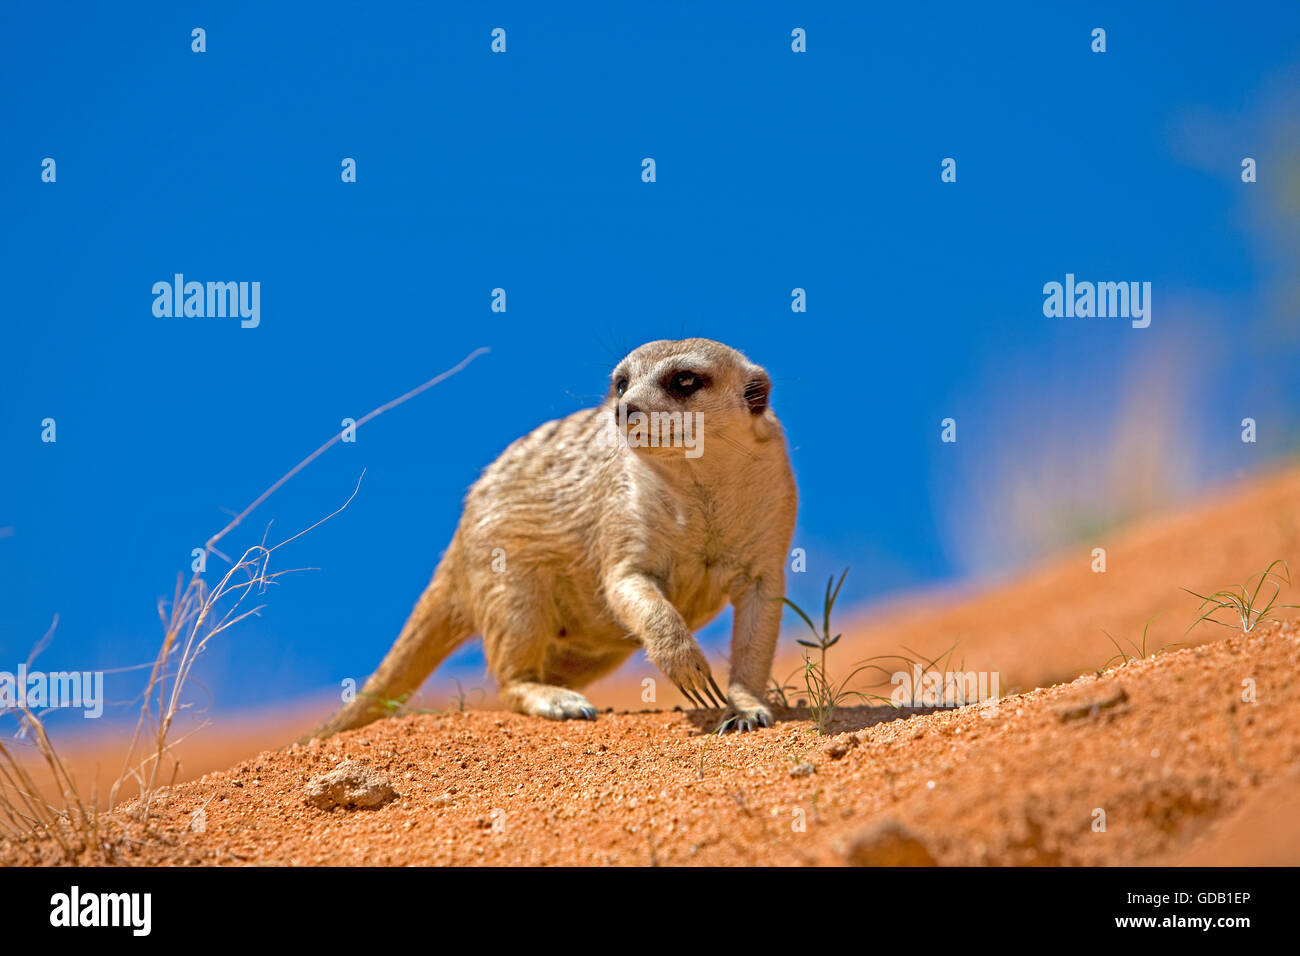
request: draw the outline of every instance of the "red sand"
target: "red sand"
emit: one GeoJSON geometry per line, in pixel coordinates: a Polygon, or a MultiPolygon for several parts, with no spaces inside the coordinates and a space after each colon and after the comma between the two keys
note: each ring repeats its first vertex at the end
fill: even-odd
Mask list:
{"type": "MultiPolygon", "coordinates": [[[[952,663],[964,670],[999,670],[1005,691],[1077,680],[1007,697],[989,719],[978,708],[909,714],[885,708],[845,709],[830,741],[813,733],[806,712],[786,715],[771,731],[721,738],[707,734],[717,714],[668,711],[602,714],[598,721],[559,724],[490,710],[389,720],[304,748],[262,752],[227,771],[234,755],[283,744],[322,714],[288,714],[232,734],[214,727],[181,746],[189,781],[163,794],[144,825],[123,805],[106,828],[106,845],[80,861],[137,864],[650,864],[927,863],[955,864],[1300,863],[1300,633],[1293,622],[1264,624],[1248,635],[1202,625],[1185,638],[1197,602],[1179,588],[1207,590],[1239,582],[1275,559],[1300,554],[1300,470],[1238,486],[1210,502],[1089,543],[1015,581],[968,598],[928,595],[852,623],[831,657],[831,674],[864,657],[910,649],[934,655],[961,639],[952,663]],[[349,757],[386,777],[399,798],[375,810],[317,810],[304,799],[306,781],[349,757]],[[1211,642],[1094,674],[1115,651],[1100,630],[1140,642],[1143,624],[1158,611],[1147,652],[1177,641],[1211,642]],[[1108,548],[1108,573],[1089,571],[1091,547],[1108,548]],[[1255,703],[1242,701],[1245,680],[1254,681],[1255,703]],[[205,807],[202,833],[191,828],[200,806],[205,807]],[[802,776],[790,772],[804,762],[816,768],[802,776]]],[[[629,668],[591,690],[597,705],[638,709],[642,668],[629,668]]],[[[60,862],[53,844],[0,842],[0,863],[60,862]]],[[[814,598],[819,582],[789,584],[795,600],[814,598]]],[[[787,655],[775,672],[782,677],[798,663],[787,635],[787,655]]],[[[106,758],[101,744],[94,756],[115,770],[120,750],[106,758]]]]}

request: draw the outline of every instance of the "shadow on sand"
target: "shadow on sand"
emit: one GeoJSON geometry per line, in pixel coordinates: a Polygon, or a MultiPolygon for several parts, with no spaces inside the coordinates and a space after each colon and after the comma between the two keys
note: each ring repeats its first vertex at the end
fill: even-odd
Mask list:
{"type": "MultiPolygon", "coordinates": [[[[826,736],[856,731],[886,722],[956,708],[942,707],[895,707],[887,705],[857,705],[837,707],[834,717],[826,731],[826,736]]],[[[713,709],[707,710],[674,708],[673,712],[682,712],[699,733],[716,733],[722,721],[722,711],[713,709]]],[[[777,724],[789,721],[813,721],[812,713],[808,707],[774,708],[777,724]]],[[[646,713],[664,711],[642,711],[646,713]]]]}

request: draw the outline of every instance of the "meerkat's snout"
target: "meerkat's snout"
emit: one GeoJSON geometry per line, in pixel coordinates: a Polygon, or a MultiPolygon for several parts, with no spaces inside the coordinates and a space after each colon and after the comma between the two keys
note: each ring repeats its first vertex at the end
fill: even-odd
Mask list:
{"type": "Polygon", "coordinates": [[[616,428],[629,447],[640,449],[686,449],[686,457],[698,457],[701,452],[699,436],[704,426],[704,415],[696,398],[710,386],[713,377],[697,368],[703,363],[700,357],[682,356],[651,363],[637,360],[639,356],[634,351],[615,371],[612,377],[610,401],[616,428]]]}

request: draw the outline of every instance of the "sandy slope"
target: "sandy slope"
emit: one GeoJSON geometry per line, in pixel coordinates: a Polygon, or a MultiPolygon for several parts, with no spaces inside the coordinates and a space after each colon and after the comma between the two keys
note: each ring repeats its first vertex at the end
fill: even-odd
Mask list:
{"type": "MultiPolygon", "coordinates": [[[[1133,527],[1112,531],[1000,584],[964,594],[918,594],[882,613],[859,616],[847,626],[841,660],[854,660],[878,654],[897,654],[903,646],[934,656],[958,641],[955,655],[968,669],[1000,671],[1005,689],[1047,686],[1099,668],[1116,650],[1102,631],[1108,631],[1131,651],[1130,642],[1141,643],[1144,625],[1151,619],[1148,650],[1176,643],[1199,643],[1222,638],[1228,631],[1203,625],[1188,635],[1198,602],[1182,588],[1204,593],[1241,582],[1279,558],[1287,559],[1300,575],[1300,468],[1230,487],[1193,507],[1156,516],[1133,527]],[[1106,548],[1107,572],[1091,571],[1093,547],[1106,548]]],[[[807,606],[816,603],[824,581],[790,581],[791,597],[807,606]]],[[[791,641],[781,662],[788,672],[800,662],[791,641]]],[[[1282,602],[1300,604],[1300,580],[1281,597],[1282,602]]]]}
{"type": "MultiPolygon", "coordinates": [[[[1267,624],[1248,637],[1203,625],[1185,637],[1197,603],[1179,588],[1206,590],[1238,582],[1278,557],[1300,558],[1300,469],[1241,484],[1202,504],[1081,545],[1024,576],[968,596],[923,594],[851,621],[831,667],[905,648],[936,655],[957,640],[962,669],[1000,671],[1004,692],[1081,679],[1007,699],[992,719],[968,710],[905,716],[880,708],[846,714],[855,745],[835,759],[798,716],[748,738],[712,738],[703,714],[605,714],[597,723],[557,725],[490,711],[385,722],[309,750],[269,753],[176,789],[143,844],[123,844],[120,862],[470,862],[703,863],[937,860],[945,863],[1300,862],[1296,767],[1300,749],[1296,630],[1267,624]],[[346,755],[384,771],[402,798],[378,810],[325,813],[304,804],[302,783],[346,755]],[[1091,676],[1115,651],[1101,631],[1140,642],[1144,623],[1156,613],[1148,650],[1176,642],[1217,642],[1091,676]],[[1064,701],[1108,702],[1118,683],[1125,699],[1077,717],[1061,717],[1064,701]],[[193,809],[207,800],[207,832],[187,830],[193,809]],[[1107,548],[1107,573],[1090,571],[1091,548],[1107,548]],[[1240,700],[1246,678],[1256,681],[1256,703],[1240,700]],[[808,777],[789,775],[800,759],[817,765],[808,777]],[[1105,833],[1091,829],[1098,808],[1106,813],[1105,833]]],[[[215,726],[183,745],[186,778],[229,766],[235,758],[282,744],[314,717],[301,711],[241,724],[234,734],[215,726]]],[[[639,679],[653,670],[629,666],[589,694],[599,706],[641,709],[639,679]]],[[[795,578],[791,595],[810,604],[821,584],[795,578]]],[[[6,846],[0,859],[17,862],[34,848],[6,846]]],[[[790,639],[778,675],[798,664],[790,639]]],[[[105,760],[102,743],[78,760],[105,760]]],[[[1300,587],[1282,598],[1300,604],[1300,587]]]]}
{"type": "MultiPolygon", "coordinates": [[[[1003,699],[994,713],[977,707],[904,715],[886,708],[855,708],[823,739],[797,714],[766,733],[721,737],[706,733],[715,715],[675,712],[602,715],[598,721],[551,724],[506,713],[412,715],[287,751],[269,752],[173,789],[157,806],[150,826],[131,825],[110,853],[114,863],[429,864],[830,864],[837,863],[1068,864],[1219,862],[1216,847],[1227,847],[1230,862],[1300,863],[1300,833],[1294,823],[1300,750],[1300,627],[1265,624],[1255,633],[1114,668],[1106,674],[1003,699]],[[399,795],[378,810],[318,809],[305,801],[305,783],[347,759],[381,774],[399,795]],[[1265,810],[1290,825],[1264,834],[1265,810]],[[1245,679],[1255,681],[1255,703],[1241,701],[1245,679]],[[198,808],[206,808],[203,833],[191,829],[198,808]],[[1260,851],[1242,845],[1242,829],[1260,851]]],[[[33,848],[9,846],[5,861],[21,862],[33,848]]]]}

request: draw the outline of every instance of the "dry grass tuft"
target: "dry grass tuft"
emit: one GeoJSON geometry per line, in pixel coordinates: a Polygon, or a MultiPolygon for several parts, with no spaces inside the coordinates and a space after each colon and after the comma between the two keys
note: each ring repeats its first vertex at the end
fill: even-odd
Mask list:
{"type": "MultiPolygon", "coordinates": [[[[179,739],[171,736],[176,717],[188,707],[183,692],[194,666],[212,639],[263,608],[249,600],[285,575],[304,568],[270,572],[271,555],[346,509],[360,489],[360,478],[356,488],[340,508],[301,531],[269,547],[264,533],[262,541],[244,551],[214,586],[208,584],[197,570],[187,581],[179,574],[171,602],[160,599],[158,609],[165,633],[143,693],[140,714],[120,772],[110,790],[106,806],[100,808],[95,792],[85,796],[57,753],[39,713],[19,705],[12,712],[20,725],[12,738],[0,738],[0,839],[31,847],[52,840],[69,862],[87,853],[100,859],[110,855],[116,838],[107,832],[107,813],[119,805],[123,786],[133,782],[139,788],[128,811],[133,819],[146,823],[159,792],[174,783],[181,765],[173,750],[184,739],[207,725],[206,721],[179,739]],[[29,763],[7,739],[28,742],[49,773],[51,782],[43,787],[32,774],[29,763]]],[[[268,497],[344,436],[341,431],[297,464],[205,543],[204,554],[230,561],[216,546],[268,497]]],[[[358,419],[356,428],[461,371],[488,349],[479,348],[450,369],[358,419]]],[[[33,652],[28,664],[51,639],[58,618],[33,652]]]]}

